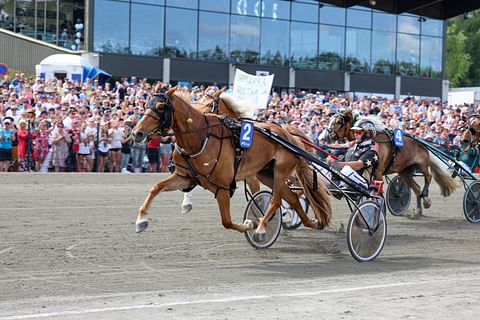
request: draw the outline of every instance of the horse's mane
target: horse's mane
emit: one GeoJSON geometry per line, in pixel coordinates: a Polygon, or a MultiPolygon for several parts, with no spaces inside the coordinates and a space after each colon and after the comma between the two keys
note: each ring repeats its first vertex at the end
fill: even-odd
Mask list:
{"type": "Polygon", "coordinates": [[[241,101],[235,100],[233,96],[225,92],[224,92],[220,95],[220,99],[222,99],[225,103],[227,105],[231,108],[234,113],[239,115],[239,118],[246,118],[255,119],[254,113],[255,111],[252,103],[249,102],[244,100],[241,101]]]}
{"type": "Polygon", "coordinates": [[[175,91],[175,95],[183,100],[185,103],[190,104],[191,100],[191,99],[190,95],[184,92],[180,91],[176,90],[178,91],[175,91]]]}

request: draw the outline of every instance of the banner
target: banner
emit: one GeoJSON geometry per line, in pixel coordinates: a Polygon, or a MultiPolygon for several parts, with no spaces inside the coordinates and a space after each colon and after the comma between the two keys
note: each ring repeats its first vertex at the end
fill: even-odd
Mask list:
{"type": "Polygon", "coordinates": [[[274,75],[261,76],[257,76],[249,74],[239,69],[236,69],[233,86],[233,92],[232,94],[235,100],[240,101],[247,101],[256,109],[265,109],[267,105],[273,81],[274,75]]]}

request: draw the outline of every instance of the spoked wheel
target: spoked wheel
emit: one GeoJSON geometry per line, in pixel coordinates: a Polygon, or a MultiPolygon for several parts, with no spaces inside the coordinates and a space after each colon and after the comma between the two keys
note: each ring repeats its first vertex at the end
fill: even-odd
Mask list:
{"type": "MultiPolygon", "coordinates": [[[[281,205],[282,213],[282,224],[283,228],[288,230],[297,229],[302,223],[300,218],[294,209],[290,207],[288,203],[284,200],[282,200],[282,207],[281,205]]],[[[308,201],[305,196],[306,195],[302,195],[299,199],[300,202],[302,207],[307,214],[309,203],[308,205],[308,201]]]]}
{"type": "Polygon", "coordinates": [[[347,242],[350,253],[357,261],[362,262],[370,261],[376,258],[380,253],[383,248],[385,242],[387,231],[387,224],[383,211],[377,203],[369,200],[359,204],[359,209],[355,209],[350,218],[347,227],[347,242]]]}
{"type": "Polygon", "coordinates": [[[259,221],[265,214],[272,196],[271,191],[260,191],[254,194],[252,198],[248,203],[244,215],[244,222],[247,218],[252,221],[254,226],[253,230],[245,232],[245,236],[249,244],[258,249],[262,249],[270,247],[277,239],[281,229],[282,221],[282,215],[280,207],[267,224],[266,233],[264,239],[259,239],[255,234],[255,229],[257,228],[259,221]]]}
{"type": "Polygon", "coordinates": [[[469,186],[466,191],[464,195],[463,204],[464,214],[467,220],[472,223],[480,223],[480,181],[473,181],[469,186]]]}
{"type": "Polygon", "coordinates": [[[397,216],[401,216],[406,212],[409,207],[411,199],[411,192],[409,187],[400,176],[395,176],[388,185],[386,193],[386,203],[389,210],[392,215],[397,216]]]}

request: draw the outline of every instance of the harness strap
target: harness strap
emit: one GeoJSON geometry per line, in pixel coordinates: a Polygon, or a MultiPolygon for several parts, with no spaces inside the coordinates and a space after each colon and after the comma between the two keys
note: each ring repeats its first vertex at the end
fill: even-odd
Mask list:
{"type": "Polygon", "coordinates": [[[225,126],[221,125],[221,132],[220,137],[211,131],[211,126],[206,115],[203,116],[207,124],[208,132],[200,151],[195,153],[188,153],[182,148],[176,145],[175,144],[175,149],[185,160],[187,166],[178,165],[178,166],[190,171],[192,174],[195,181],[195,185],[201,185],[200,181],[200,177],[204,178],[208,182],[216,186],[215,197],[220,189],[227,190],[230,192],[230,197],[232,197],[236,188],[236,175],[238,171],[243,150],[239,151],[234,142],[232,142],[235,149],[234,172],[233,180],[229,186],[222,185],[210,179],[218,164],[223,148],[223,143],[224,139],[229,139],[234,140],[235,135],[225,135],[225,126]],[[220,140],[220,145],[214,165],[208,173],[204,174],[198,171],[192,163],[190,159],[197,157],[202,154],[206,147],[210,137],[213,137],[220,140]]]}

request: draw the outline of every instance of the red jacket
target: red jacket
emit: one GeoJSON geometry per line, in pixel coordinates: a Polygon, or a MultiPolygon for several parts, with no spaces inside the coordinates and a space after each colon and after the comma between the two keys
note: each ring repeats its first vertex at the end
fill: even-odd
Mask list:
{"type": "Polygon", "coordinates": [[[147,146],[147,148],[151,148],[158,149],[159,147],[159,137],[158,135],[154,135],[148,143],[147,146]]]}
{"type": "MultiPolygon", "coordinates": [[[[25,159],[27,154],[27,140],[28,132],[29,131],[20,129],[17,131],[18,143],[18,156],[23,159],[25,159]]],[[[34,151],[33,149],[33,145],[32,143],[36,136],[35,134],[31,132],[31,146],[30,144],[31,157],[33,158],[34,151]]]]}

